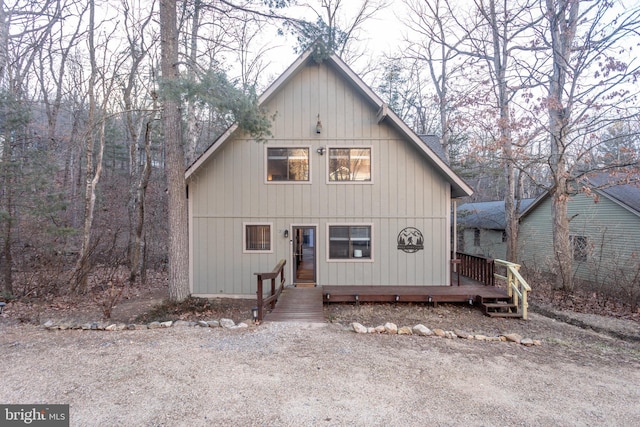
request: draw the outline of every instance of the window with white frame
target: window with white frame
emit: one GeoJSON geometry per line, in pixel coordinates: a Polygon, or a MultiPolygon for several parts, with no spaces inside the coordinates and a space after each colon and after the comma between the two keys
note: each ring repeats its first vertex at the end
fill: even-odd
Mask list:
{"type": "Polygon", "coordinates": [[[337,260],[362,259],[372,259],[372,225],[330,225],[328,234],[329,238],[329,259],[337,260]]]}
{"type": "Polygon", "coordinates": [[[329,166],[328,177],[329,182],[367,182],[371,181],[371,148],[366,147],[362,148],[329,148],[328,152],[329,156],[329,166]]]}
{"type": "Polygon", "coordinates": [[[309,181],[309,148],[301,147],[269,147],[267,150],[267,181],[271,182],[276,181],[309,181]]]}
{"type": "Polygon", "coordinates": [[[243,232],[244,248],[244,252],[252,253],[267,252],[272,252],[272,228],[271,224],[261,223],[262,224],[246,223],[245,222],[243,232]]]}

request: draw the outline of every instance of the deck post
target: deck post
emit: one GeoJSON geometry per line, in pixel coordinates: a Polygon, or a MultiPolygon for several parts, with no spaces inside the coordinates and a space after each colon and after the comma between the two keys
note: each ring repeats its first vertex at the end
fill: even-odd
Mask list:
{"type": "Polygon", "coordinates": [[[258,313],[258,317],[257,322],[261,322],[263,318],[263,286],[262,277],[258,274],[257,281],[257,301],[258,313]]]}

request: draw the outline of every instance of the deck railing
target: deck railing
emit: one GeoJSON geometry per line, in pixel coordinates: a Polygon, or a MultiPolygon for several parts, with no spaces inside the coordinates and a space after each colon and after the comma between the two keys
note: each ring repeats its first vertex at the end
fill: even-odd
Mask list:
{"type": "Polygon", "coordinates": [[[488,286],[495,286],[494,277],[495,269],[494,264],[494,260],[489,258],[457,252],[456,257],[458,261],[456,266],[459,270],[457,272],[461,275],[482,283],[488,286]]]}
{"type": "Polygon", "coordinates": [[[524,320],[528,319],[527,318],[528,303],[527,298],[528,294],[531,290],[531,288],[519,272],[520,266],[521,265],[502,260],[498,259],[494,260],[495,264],[506,268],[506,276],[495,274],[496,278],[506,281],[508,295],[512,298],[512,302],[516,305],[524,320]]]}
{"type": "Polygon", "coordinates": [[[286,259],[282,259],[271,272],[261,273],[254,273],[257,277],[257,305],[258,311],[256,320],[261,323],[264,316],[264,308],[270,304],[272,310],[275,306],[276,302],[284,288],[285,282],[284,267],[286,263],[286,259]],[[271,281],[270,293],[266,298],[264,294],[263,283],[266,279],[271,281]],[[276,287],[276,279],[280,276],[280,283],[279,287],[276,287]]]}

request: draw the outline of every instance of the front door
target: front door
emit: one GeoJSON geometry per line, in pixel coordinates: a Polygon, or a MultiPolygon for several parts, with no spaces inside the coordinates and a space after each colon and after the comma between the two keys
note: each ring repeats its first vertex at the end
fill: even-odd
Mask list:
{"type": "Polygon", "coordinates": [[[293,256],[292,262],[293,268],[293,282],[296,287],[316,286],[316,226],[292,226],[293,239],[292,240],[293,248],[292,252],[293,256]]]}

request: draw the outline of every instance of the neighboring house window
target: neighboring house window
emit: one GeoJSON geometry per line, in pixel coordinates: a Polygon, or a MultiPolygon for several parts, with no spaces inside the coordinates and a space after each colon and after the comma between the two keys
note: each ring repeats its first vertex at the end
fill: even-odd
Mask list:
{"type": "Polygon", "coordinates": [[[576,261],[587,261],[589,249],[588,246],[588,239],[586,236],[582,236],[570,235],[570,241],[572,246],[573,252],[573,259],[576,261]]]}
{"type": "Polygon", "coordinates": [[[457,247],[458,251],[463,252],[465,249],[465,238],[464,233],[465,233],[464,229],[463,229],[459,231],[457,237],[458,238],[457,243],[457,247]]]}
{"type": "Polygon", "coordinates": [[[329,225],[329,259],[372,259],[372,225],[329,225]]]}
{"type": "Polygon", "coordinates": [[[302,148],[293,147],[289,148],[267,148],[267,181],[309,181],[309,148],[302,148]]]}
{"type": "Polygon", "coordinates": [[[329,148],[329,182],[357,181],[366,182],[371,181],[371,148],[329,148]]]}
{"type": "Polygon", "coordinates": [[[474,232],[474,246],[479,247],[480,245],[480,229],[475,229],[474,232]]]}
{"type": "Polygon", "coordinates": [[[272,252],[271,244],[272,240],[271,229],[272,229],[271,224],[244,224],[244,252],[248,252],[252,253],[257,252],[272,252]]]}
{"type": "Polygon", "coordinates": [[[507,242],[507,233],[506,231],[502,231],[502,241],[503,243],[507,242]]]}

